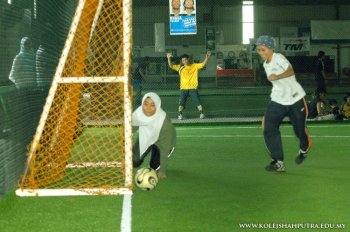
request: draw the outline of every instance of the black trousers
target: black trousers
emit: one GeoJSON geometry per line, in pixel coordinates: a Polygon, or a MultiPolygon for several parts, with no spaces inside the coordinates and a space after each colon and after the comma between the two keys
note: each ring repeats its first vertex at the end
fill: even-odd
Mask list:
{"type": "Polygon", "coordinates": [[[325,81],[323,77],[316,77],[317,89],[316,88],[317,93],[323,92],[327,93],[325,81]]]}
{"type": "Polygon", "coordinates": [[[144,161],[144,160],[150,152],[151,153],[150,166],[152,169],[157,170],[160,166],[160,153],[159,148],[155,145],[154,144],[152,145],[140,156],[139,146],[139,142],[136,142],[133,147],[133,167],[136,168],[140,166],[144,161]]]}
{"type": "Polygon", "coordinates": [[[311,144],[311,141],[309,137],[308,131],[306,127],[306,120],[308,112],[307,103],[306,105],[305,99],[302,99],[292,105],[287,106],[283,105],[277,103],[272,101],[268,104],[266,112],[264,117],[263,124],[263,131],[265,143],[267,148],[270,153],[272,159],[284,161],[284,155],[281,136],[279,128],[284,118],[284,117],[288,116],[293,126],[294,132],[296,136],[299,140],[299,146],[302,151],[307,152],[311,144]]]}

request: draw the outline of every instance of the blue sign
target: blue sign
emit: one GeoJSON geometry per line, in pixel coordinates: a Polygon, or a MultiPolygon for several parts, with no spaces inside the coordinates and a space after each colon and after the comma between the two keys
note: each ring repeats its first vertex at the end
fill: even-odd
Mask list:
{"type": "Polygon", "coordinates": [[[169,0],[170,31],[170,35],[178,35],[197,34],[196,15],[196,1],[194,0],[169,0]]]}
{"type": "Polygon", "coordinates": [[[197,33],[196,16],[194,15],[195,16],[189,15],[191,16],[185,15],[181,15],[177,16],[170,16],[170,34],[173,35],[195,34],[197,33]]]}

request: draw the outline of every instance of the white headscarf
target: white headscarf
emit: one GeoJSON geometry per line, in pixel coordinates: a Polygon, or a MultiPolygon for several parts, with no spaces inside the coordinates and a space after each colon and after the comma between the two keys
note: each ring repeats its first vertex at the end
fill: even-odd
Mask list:
{"type": "Polygon", "coordinates": [[[140,156],[153,144],[158,140],[159,136],[166,114],[161,107],[161,99],[157,94],[153,92],[149,92],[143,96],[142,105],[135,110],[133,114],[132,121],[132,126],[139,126],[139,138],[140,152],[140,156]],[[156,107],[156,111],[154,115],[150,116],[146,116],[142,110],[142,106],[144,102],[149,96],[154,102],[156,107]]]}

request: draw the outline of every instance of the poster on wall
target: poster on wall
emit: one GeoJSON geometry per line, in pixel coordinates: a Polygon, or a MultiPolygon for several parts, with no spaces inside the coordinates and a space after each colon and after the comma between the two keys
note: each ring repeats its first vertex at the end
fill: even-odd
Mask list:
{"type": "Polygon", "coordinates": [[[217,62],[218,60],[217,68],[220,69],[252,69],[251,54],[249,50],[249,45],[217,45],[216,48],[217,62]]]}
{"type": "Polygon", "coordinates": [[[170,25],[170,35],[180,35],[197,34],[196,13],[196,0],[169,0],[169,13],[170,21],[169,19],[170,25]]]}
{"type": "Polygon", "coordinates": [[[216,42],[215,37],[215,27],[209,26],[211,27],[206,27],[205,30],[206,34],[205,32],[206,49],[206,50],[210,50],[211,51],[215,50],[215,46],[216,42]]]}

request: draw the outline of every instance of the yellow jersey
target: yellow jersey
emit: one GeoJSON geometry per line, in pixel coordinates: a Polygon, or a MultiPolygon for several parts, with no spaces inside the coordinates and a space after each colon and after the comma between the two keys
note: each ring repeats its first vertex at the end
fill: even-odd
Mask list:
{"type": "Polygon", "coordinates": [[[342,112],[343,114],[346,118],[350,118],[350,105],[346,103],[345,102],[342,108],[342,112]]]}
{"type": "Polygon", "coordinates": [[[187,66],[181,65],[172,65],[171,68],[172,69],[178,72],[180,76],[180,89],[182,90],[193,89],[197,89],[198,87],[198,71],[204,67],[203,63],[194,63],[187,66]]]}

